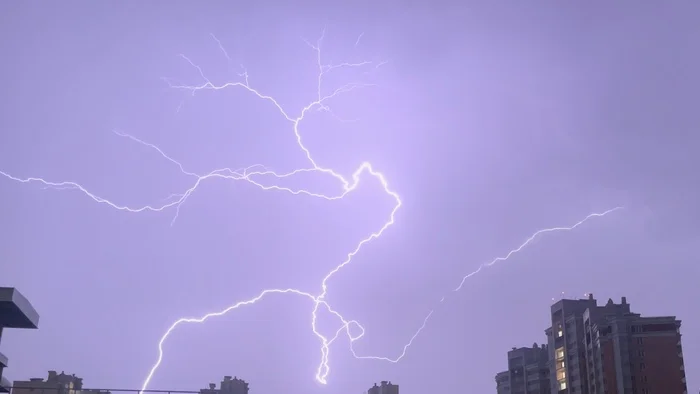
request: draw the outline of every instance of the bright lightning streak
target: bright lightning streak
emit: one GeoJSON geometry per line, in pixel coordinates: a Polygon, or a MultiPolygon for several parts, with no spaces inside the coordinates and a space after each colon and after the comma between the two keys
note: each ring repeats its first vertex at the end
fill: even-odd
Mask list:
{"type": "Polygon", "coordinates": [[[596,217],[601,217],[618,210],[622,209],[624,207],[616,207],[600,213],[592,213],[580,221],[569,227],[556,227],[543,229],[536,232],[518,247],[512,250],[503,257],[498,257],[487,263],[482,264],[474,271],[464,276],[458,287],[454,289],[455,292],[460,290],[463,286],[467,279],[479,273],[484,268],[489,267],[499,262],[507,260],[514,254],[519,252],[533,241],[538,236],[546,233],[562,231],[570,231],[580,226],[590,219],[596,217]]]}
{"type": "MultiPolygon", "coordinates": [[[[211,318],[221,316],[233,310],[256,303],[269,294],[292,294],[306,298],[314,304],[311,313],[311,327],[321,344],[321,358],[314,378],[324,385],[330,372],[329,359],[330,347],[344,330],[349,340],[351,353],[358,359],[372,359],[396,363],[405,356],[408,349],[426,326],[434,311],[429,312],[418,329],[403,348],[399,356],[395,358],[356,355],[353,344],[365,335],[365,329],[358,321],[346,319],[325,301],[328,290],[328,281],[355,257],[364,245],[381,236],[395,221],[395,214],[403,203],[398,194],[390,189],[384,176],[375,170],[369,162],[362,163],[349,179],[329,168],[320,166],[314,159],[302,141],[299,125],[309,111],[315,109],[328,112],[335,117],[327,103],[339,95],[359,88],[373,86],[369,84],[353,83],[344,85],[328,94],[323,94],[322,86],[324,77],[333,70],[341,68],[356,68],[371,65],[377,68],[384,64],[366,61],[354,63],[323,64],[321,58],[321,45],[326,31],[315,44],[306,43],[316,52],[318,71],[316,99],[303,108],[297,117],[290,116],[273,97],[260,92],[249,85],[247,71],[237,75],[244,80],[216,85],[206,77],[202,69],[184,55],[179,55],[196,69],[204,82],[199,85],[176,85],[166,81],[172,88],[188,91],[193,95],[197,92],[207,90],[217,91],[228,88],[241,88],[262,100],[269,102],[292,126],[298,147],[305,154],[309,167],[282,173],[272,171],[259,164],[236,170],[225,168],[215,170],[203,175],[187,171],[181,163],[169,156],[157,146],[125,133],[114,131],[118,136],[126,138],[155,150],[165,159],[176,165],[183,174],[194,179],[193,185],[183,192],[169,195],[161,205],[147,205],[136,208],[118,204],[94,194],[78,183],[70,181],[54,182],[35,177],[21,178],[0,171],[0,175],[21,183],[41,183],[47,188],[62,190],[78,190],[96,202],[105,204],[115,209],[135,213],[146,211],[163,211],[169,208],[175,208],[174,222],[178,217],[180,208],[203,181],[215,178],[246,181],[264,190],[273,190],[325,199],[330,201],[340,199],[357,188],[362,175],[366,173],[380,181],[384,192],[393,198],[395,203],[387,221],[377,230],[361,240],[342,262],[329,272],[322,280],[320,293],[314,294],[296,289],[266,289],[253,298],[236,303],[220,311],[206,314],[198,318],[181,318],[171,325],[158,342],[158,356],[143,382],[142,390],[146,390],[163,360],[164,354],[163,345],[171,333],[180,325],[186,323],[202,323],[211,318]],[[336,195],[319,194],[306,190],[263,184],[259,178],[285,178],[304,172],[316,172],[334,178],[342,188],[336,195]],[[318,311],[322,307],[339,319],[342,324],[333,337],[329,339],[317,330],[318,311]]],[[[465,276],[455,291],[460,290],[467,279],[499,261],[504,261],[527,246],[539,235],[550,232],[572,230],[594,217],[601,217],[620,208],[620,207],[600,213],[593,213],[570,227],[557,227],[539,230],[517,248],[511,251],[504,257],[500,257],[480,266],[477,270],[465,276]]],[[[220,41],[211,35],[230,64],[231,60],[220,41]]],[[[356,45],[360,42],[361,35],[357,40],[356,45]]]]}

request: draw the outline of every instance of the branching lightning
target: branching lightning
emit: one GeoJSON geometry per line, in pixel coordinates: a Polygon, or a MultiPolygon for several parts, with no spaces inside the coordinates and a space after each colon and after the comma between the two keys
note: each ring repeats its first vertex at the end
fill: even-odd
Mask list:
{"type": "MultiPolygon", "coordinates": [[[[395,221],[395,216],[402,204],[400,196],[389,187],[386,178],[367,162],[361,164],[349,179],[330,168],[319,165],[303,142],[299,127],[307,114],[313,109],[326,111],[335,117],[327,103],[342,93],[374,85],[359,83],[349,83],[334,90],[329,94],[323,94],[323,79],[331,71],[341,68],[378,67],[384,64],[367,61],[354,63],[322,64],[321,45],[326,31],[315,44],[307,43],[316,53],[318,76],[315,100],[302,108],[297,116],[292,116],[271,96],[262,93],[249,85],[247,70],[239,74],[240,80],[216,85],[207,78],[201,68],[184,55],[179,55],[195,69],[203,81],[200,85],[180,85],[167,82],[171,88],[186,91],[192,94],[207,90],[216,91],[231,88],[243,89],[259,99],[269,102],[291,125],[299,148],[306,157],[309,166],[282,173],[270,170],[259,164],[236,170],[227,168],[217,169],[203,175],[188,171],[180,162],[172,158],[156,145],[119,131],[113,131],[117,135],[153,149],[165,159],[178,167],[181,173],[193,179],[192,186],[181,193],[173,194],[162,200],[161,204],[132,207],[118,204],[94,194],[78,183],[69,181],[55,182],[36,177],[19,178],[0,170],[0,175],[19,183],[38,183],[47,188],[79,191],[96,202],[107,205],[115,209],[135,213],[146,211],[163,211],[170,208],[175,210],[173,224],[177,218],[181,207],[204,181],[215,178],[228,180],[249,182],[263,190],[271,190],[319,198],[331,201],[341,199],[356,189],[363,175],[370,176],[379,180],[385,193],[394,199],[395,204],[384,224],[359,242],[346,258],[326,275],[321,282],[319,294],[291,288],[283,289],[267,289],[250,299],[238,302],[220,311],[209,313],[197,318],[182,318],[173,323],[158,341],[158,356],[143,382],[142,390],[146,390],[163,360],[164,354],[163,346],[170,334],[180,325],[186,323],[203,323],[208,319],[224,315],[236,309],[256,303],[269,295],[276,294],[285,295],[292,294],[306,298],[314,305],[311,311],[311,329],[320,341],[320,360],[315,377],[318,382],[326,384],[330,371],[329,348],[344,332],[349,340],[351,353],[358,359],[371,359],[396,363],[406,355],[408,349],[426,326],[434,311],[430,311],[397,357],[364,356],[356,354],[353,344],[365,335],[365,329],[359,322],[347,319],[331,307],[326,300],[329,280],[352,260],[360,251],[364,245],[381,236],[395,221]],[[298,189],[263,183],[263,179],[289,177],[304,172],[315,172],[336,180],[340,187],[338,193],[331,195],[317,193],[304,189],[298,189]],[[322,308],[329,312],[339,320],[341,326],[332,337],[327,337],[317,330],[317,315],[322,308]]],[[[593,213],[571,226],[547,228],[537,231],[518,247],[505,255],[482,265],[476,270],[463,277],[459,285],[453,291],[459,291],[468,279],[487,267],[507,259],[527,246],[538,236],[546,233],[572,230],[594,217],[601,217],[622,208],[618,207],[601,213],[593,213]]],[[[220,41],[211,35],[230,64],[231,60],[220,41]]],[[[361,35],[354,44],[359,45],[361,35]]]]}

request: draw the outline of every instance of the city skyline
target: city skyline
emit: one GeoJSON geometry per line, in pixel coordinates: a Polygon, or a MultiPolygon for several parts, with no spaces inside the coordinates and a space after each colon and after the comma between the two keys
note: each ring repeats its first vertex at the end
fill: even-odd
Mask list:
{"type": "MultiPolygon", "coordinates": [[[[12,363],[7,373],[25,375],[57,367],[95,377],[101,387],[190,387],[236,370],[262,391],[298,390],[334,394],[346,389],[366,390],[364,382],[399,382],[409,390],[446,390],[456,385],[479,392],[491,389],[499,358],[491,353],[498,344],[527,342],[539,328],[531,313],[555,294],[603,294],[634,299],[642,316],[665,314],[682,317],[686,332],[697,332],[700,323],[685,300],[700,298],[692,279],[700,275],[692,250],[699,237],[693,169],[697,166],[693,115],[681,94],[691,94],[698,59],[687,52],[692,12],[679,6],[609,6],[603,16],[591,5],[530,5],[428,8],[386,3],[371,5],[377,14],[339,6],[279,8],[139,4],[137,8],[76,5],[58,7],[4,6],[3,51],[13,60],[0,67],[6,82],[0,140],[0,216],[7,225],[0,240],[3,284],[21,289],[42,314],[42,329],[9,331],[2,346],[12,363]],[[656,20],[660,11],[674,18],[673,28],[656,20]]],[[[700,339],[684,338],[689,389],[695,392],[700,339]]]]}
{"type": "MultiPolygon", "coordinates": [[[[140,394],[149,392],[175,394],[250,394],[250,383],[239,377],[230,375],[224,376],[217,387],[217,383],[210,383],[204,388],[195,391],[152,389],[141,391],[133,389],[83,388],[83,379],[75,374],[66,374],[64,370],[59,373],[55,370],[49,370],[46,378],[31,378],[25,381],[14,381],[10,394],[104,394],[131,393],[136,392],[140,394]]],[[[399,386],[389,381],[381,381],[380,385],[376,383],[367,390],[366,394],[399,394],[399,386]]]]}
{"type": "MultiPolygon", "coordinates": [[[[662,390],[667,394],[688,394],[681,337],[681,321],[674,316],[644,316],[634,312],[624,295],[618,305],[610,297],[604,305],[599,305],[592,292],[579,299],[561,299],[551,305],[551,326],[544,330],[549,343],[538,345],[536,341],[531,347],[513,347],[507,354],[509,370],[495,374],[497,394],[510,394],[514,392],[525,394],[578,393],[590,394],[601,393],[612,394],[639,391],[643,394],[650,394],[662,390]]],[[[39,389],[39,394],[109,394],[113,392],[161,392],[171,394],[197,393],[202,394],[249,394],[249,382],[232,375],[225,375],[218,388],[216,383],[209,383],[207,388],[194,391],[151,389],[89,389],[83,387],[83,378],[50,369],[47,378],[32,378],[0,386],[0,390],[12,394],[31,394],[39,389]]],[[[27,299],[14,288],[0,288],[0,335],[3,328],[38,328],[39,316],[27,299]]],[[[399,394],[399,386],[385,380],[370,387],[366,394],[399,394]]],[[[3,356],[2,368],[7,366],[7,358],[3,356]]],[[[0,379],[5,380],[0,367],[0,379]]]]}

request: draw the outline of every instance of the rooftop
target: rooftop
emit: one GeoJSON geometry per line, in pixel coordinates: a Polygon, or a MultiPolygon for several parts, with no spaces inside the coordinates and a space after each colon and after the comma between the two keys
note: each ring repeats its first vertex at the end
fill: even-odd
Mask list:
{"type": "Polygon", "coordinates": [[[37,312],[30,303],[19,291],[14,288],[6,287],[0,287],[0,327],[15,328],[38,328],[39,316],[37,312]]]}

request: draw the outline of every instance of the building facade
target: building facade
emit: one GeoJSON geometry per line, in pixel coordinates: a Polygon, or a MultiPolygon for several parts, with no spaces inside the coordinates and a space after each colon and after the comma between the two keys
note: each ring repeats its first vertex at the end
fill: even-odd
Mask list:
{"type": "Polygon", "coordinates": [[[621,305],[614,305],[611,299],[595,319],[588,310],[584,315],[584,326],[586,338],[586,359],[589,366],[588,385],[592,394],[600,393],[615,394],[633,393],[646,394],[656,393],[683,394],[687,393],[680,329],[681,321],[672,316],[662,317],[645,317],[629,312],[629,306],[623,296],[621,305]]]}
{"type": "Polygon", "coordinates": [[[87,390],[83,389],[83,379],[78,377],[74,374],[70,375],[62,371],[60,374],[55,371],[48,371],[48,376],[46,379],[40,378],[31,378],[27,381],[13,381],[12,394],[98,394],[96,393],[109,394],[105,391],[87,390]]]}
{"type": "Polygon", "coordinates": [[[549,358],[552,393],[611,394],[651,394],[655,393],[672,394],[687,394],[680,331],[681,321],[672,316],[662,317],[645,317],[632,312],[626,298],[622,297],[620,304],[615,304],[610,298],[604,306],[599,306],[591,293],[587,299],[560,301],[551,306],[551,326],[545,330],[550,350],[549,358]]]}
{"type": "Polygon", "coordinates": [[[498,394],[551,394],[550,385],[548,359],[548,349],[546,345],[538,346],[536,342],[532,347],[513,348],[507,353],[508,361],[508,371],[501,372],[496,375],[497,391],[498,394]]]}
{"type": "Polygon", "coordinates": [[[368,391],[368,394],[399,394],[399,386],[391,383],[390,381],[381,381],[379,386],[375,383],[368,391]]]}
{"type": "Polygon", "coordinates": [[[229,376],[225,376],[220,384],[220,388],[217,389],[215,383],[210,383],[208,388],[200,390],[200,394],[249,394],[249,384],[244,380],[240,379],[236,377],[229,376]]]}
{"type": "MultiPolygon", "coordinates": [[[[11,328],[34,329],[38,328],[39,315],[31,304],[20,292],[13,288],[4,287],[0,287],[0,342],[4,328],[11,328]]],[[[3,375],[4,370],[8,367],[9,361],[7,357],[0,352],[0,392],[9,392],[11,386],[9,382],[3,375]]]]}
{"type": "Polygon", "coordinates": [[[544,330],[548,340],[550,377],[551,376],[551,393],[588,393],[585,357],[583,315],[586,310],[598,306],[592,294],[587,299],[575,300],[563,299],[553,304],[550,309],[551,321],[551,326],[544,330]]]}

